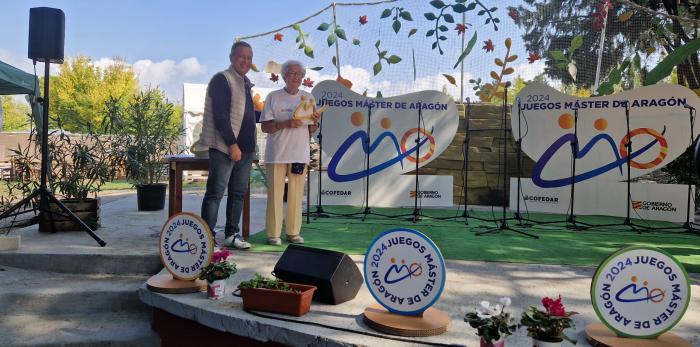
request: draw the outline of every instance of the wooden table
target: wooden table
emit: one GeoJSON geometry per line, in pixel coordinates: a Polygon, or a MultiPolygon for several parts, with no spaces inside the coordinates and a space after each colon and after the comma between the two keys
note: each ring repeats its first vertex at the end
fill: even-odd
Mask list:
{"type": "MultiPolygon", "coordinates": [[[[182,194],[183,170],[209,171],[209,159],[191,156],[167,156],[166,159],[168,163],[169,178],[168,189],[169,196],[168,207],[168,216],[170,217],[182,211],[182,194]]],[[[243,217],[242,230],[242,236],[247,239],[250,233],[250,188],[246,194],[245,194],[242,217],[243,217]]],[[[248,181],[248,189],[251,186],[248,181]]]]}

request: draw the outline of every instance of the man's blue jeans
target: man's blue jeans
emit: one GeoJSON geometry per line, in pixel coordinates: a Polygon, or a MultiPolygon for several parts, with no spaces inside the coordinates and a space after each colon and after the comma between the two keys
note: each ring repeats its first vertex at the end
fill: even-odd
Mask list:
{"type": "Polygon", "coordinates": [[[217,221],[219,206],[225,191],[228,187],[228,195],[226,207],[226,211],[225,238],[234,235],[241,238],[239,224],[245,195],[248,189],[248,185],[252,163],[254,158],[254,153],[243,153],[240,161],[235,162],[230,159],[229,155],[215,149],[210,148],[209,153],[210,167],[207,181],[206,192],[202,204],[201,213],[202,217],[207,223],[214,235],[217,221]]]}

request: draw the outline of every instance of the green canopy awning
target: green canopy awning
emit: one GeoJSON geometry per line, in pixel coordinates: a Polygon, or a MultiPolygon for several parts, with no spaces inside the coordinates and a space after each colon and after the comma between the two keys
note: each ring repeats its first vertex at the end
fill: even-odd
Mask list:
{"type": "Polygon", "coordinates": [[[41,129],[42,124],[42,105],[36,100],[40,95],[38,79],[33,75],[0,61],[0,95],[7,95],[28,94],[27,100],[31,106],[34,123],[37,129],[41,129]]]}
{"type": "Polygon", "coordinates": [[[25,72],[1,61],[0,62],[0,95],[31,94],[35,93],[36,80],[34,75],[25,72]]]}

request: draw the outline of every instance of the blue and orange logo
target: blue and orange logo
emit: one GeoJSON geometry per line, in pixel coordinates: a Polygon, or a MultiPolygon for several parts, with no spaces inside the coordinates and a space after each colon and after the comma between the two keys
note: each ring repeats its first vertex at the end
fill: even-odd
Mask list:
{"type": "MultiPolygon", "coordinates": [[[[380,133],[371,144],[369,137],[366,131],[361,129],[354,132],[341,144],[331,159],[328,165],[328,177],[335,182],[345,182],[357,180],[372,175],[388,168],[397,163],[403,168],[403,160],[405,159],[413,163],[421,163],[430,159],[435,152],[435,140],[432,134],[433,130],[429,131],[422,128],[412,128],[405,132],[400,142],[391,130],[387,130],[391,128],[391,119],[385,116],[380,123],[382,128],[386,130],[380,133]],[[390,141],[397,154],[394,157],[382,163],[369,168],[347,173],[337,173],[338,166],[352,145],[358,141],[362,142],[362,147],[365,154],[370,154],[376,150],[384,140],[390,141]],[[420,143],[410,146],[411,139],[419,138],[420,136],[420,143]],[[416,154],[420,147],[420,159],[416,154]],[[425,152],[422,151],[424,147],[428,147],[425,152]]],[[[359,127],[364,123],[365,119],[364,114],[360,112],[354,112],[349,119],[355,127],[359,127]]]]}
{"type": "Polygon", "coordinates": [[[641,286],[637,284],[637,276],[631,276],[631,283],[622,288],[616,293],[615,297],[617,301],[626,303],[641,302],[649,302],[657,304],[663,302],[666,293],[660,288],[655,288],[649,289],[647,281],[644,281],[641,286]]]}
{"type": "MultiPolygon", "coordinates": [[[[571,183],[572,177],[567,177],[555,179],[542,179],[542,173],[549,162],[568,142],[571,146],[576,159],[583,159],[600,141],[609,146],[613,157],[611,161],[597,168],[578,174],[573,177],[573,182],[579,182],[596,177],[617,168],[622,176],[624,176],[623,169],[629,154],[631,167],[639,169],[648,169],[653,168],[661,164],[668,154],[668,145],[664,135],[666,131],[665,125],[661,132],[650,128],[637,128],[630,131],[629,136],[625,135],[618,144],[608,133],[602,133],[607,129],[608,123],[606,118],[600,118],[594,121],[595,130],[601,131],[582,147],[579,146],[579,139],[572,133],[566,133],[554,141],[544,152],[537,162],[533,170],[532,179],[537,186],[545,188],[552,188],[566,186],[571,183]],[[641,135],[648,135],[654,137],[651,142],[629,153],[627,149],[632,138],[641,135]],[[640,162],[633,160],[655,147],[658,147],[658,154],[653,160],[646,162],[640,162]]],[[[565,113],[559,116],[558,124],[561,129],[571,129],[574,125],[574,117],[569,113],[565,113]]]]}

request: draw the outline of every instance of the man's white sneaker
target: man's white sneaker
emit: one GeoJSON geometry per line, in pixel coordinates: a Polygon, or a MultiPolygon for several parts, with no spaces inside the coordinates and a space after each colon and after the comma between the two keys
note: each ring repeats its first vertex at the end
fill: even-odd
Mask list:
{"type": "Polygon", "coordinates": [[[281,240],[280,238],[270,237],[269,239],[268,237],[267,244],[271,245],[280,246],[282,245],[281,240]]]}
{"type": "Polygon", "coordinates": [[[251,244],[240,238],[238,238],[233,235],[228,237],[224,240],[224,244],[226,247],[240,249],[249,249],[251,246],[251,244]]]}

